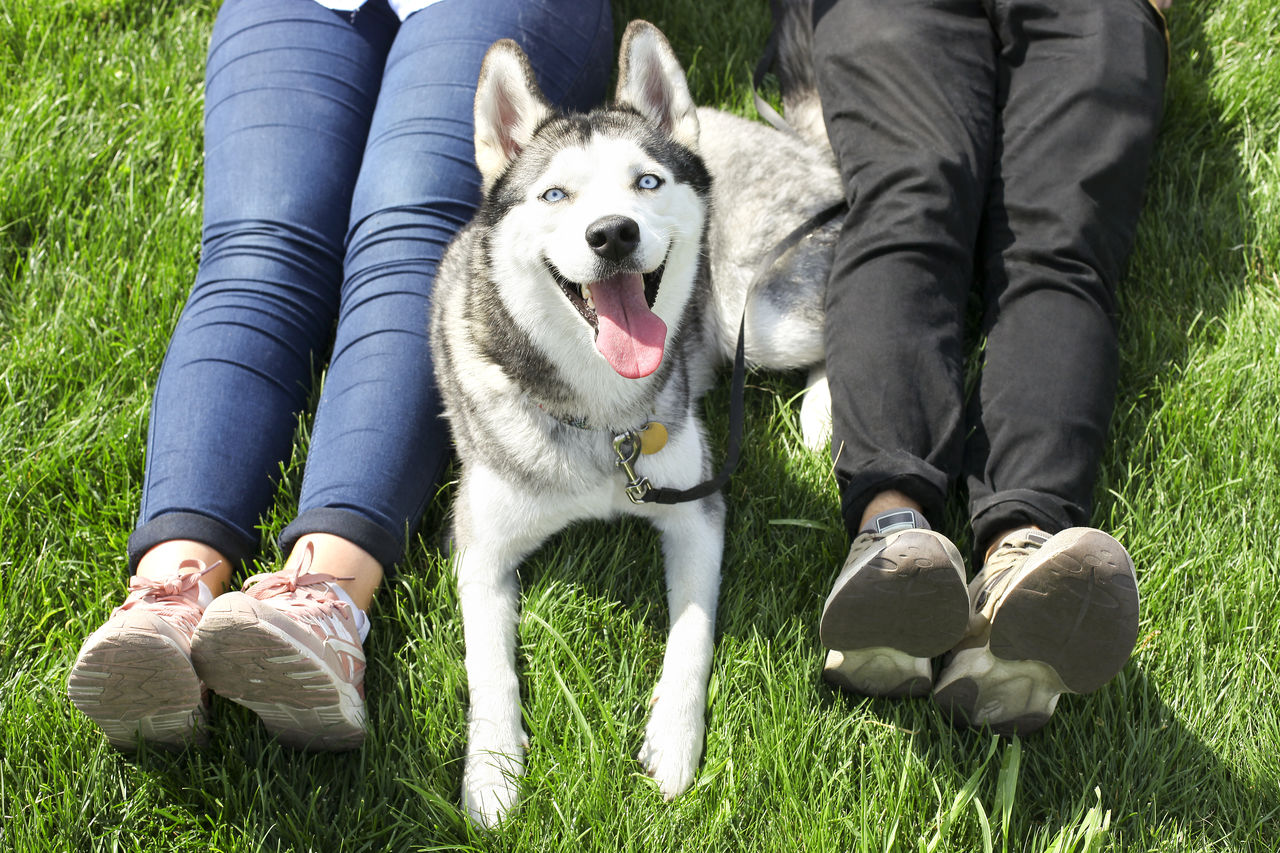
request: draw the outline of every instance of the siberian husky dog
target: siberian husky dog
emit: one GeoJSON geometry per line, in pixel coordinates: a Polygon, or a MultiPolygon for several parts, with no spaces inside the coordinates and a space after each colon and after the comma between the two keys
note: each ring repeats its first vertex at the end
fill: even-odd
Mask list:
{"type": "Polygon", "coordinates": [[[648,519],[660,533],[669,597],[671,632],[638,759],[668,800],[688,789],[700,761],[723,541],[724,505],[719,493],[670,504],[633,501],[637,485],[687,489],[707,479],[713,467],[697,405],[717,366],[733,351],[745,306],[747,359],[765,368],[821,368],[821,304],[835,226],[800,241],[746,292],[768,250],[796,225],[841,196],[831,152],[818,142],[724,114],[695,108],[681,67],[663,35],[651,24],[636,20],[622,38],[615,103],[586,114],[560,114],[546,102],[518,45],[505,40],[492,45],[482,66],[475,101],[475,147],[484,189],[483,205],[446,252],[435,285],[431,333],[437,377],[459,456],[459,480],[453,502],[454,563],[462,612],[471,708],[461,800],[471,820],[493,826],[515,804],[526,749],[515,664],[519,562],[555,532],[577,520],[631,514],[648,519]]]}

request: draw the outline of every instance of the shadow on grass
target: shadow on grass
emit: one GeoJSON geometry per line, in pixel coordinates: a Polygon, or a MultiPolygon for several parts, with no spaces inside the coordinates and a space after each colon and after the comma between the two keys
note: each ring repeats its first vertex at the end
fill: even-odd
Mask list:
{"type": "MultiPolygon", "coordinates": [[[[1274,817],[1280,809],[1280,793],[1266,780],[1245,778],[1204,743],[1161,698],[1155,684],[1133,665],[1114,682],[1091,696],[1064,696],[1049,726],[1021,741],[1021,771],[1010,836],[1021,839],[1046,830],[1050,836],[1078,821],[1082,806],[1098,797],[1102,808],[1111,812],[1111,833],[1118,849],[1205,849],[1229,842],[1231,849],[1280,850],[1280,831],[1274,817]]],[[[946,733],[935,730],[935,737],[919,733],[910,740],[919,759],[958,790],[981,763],[991,736],[986,732],[962,730],[946,733]]],[[[984,779],[978,798],[985,803],[995,803],[996,775],[993,768],[984,779]]],[[[937,725],[943,717],[925,701],[925,713],[937,718],[929,726],[937,725]]],[[[891,712],[878,701],[871,704],[873,711],[891,712]]]]}
{"type": "Polygon", "coordinates": [[[209,849],[375,851],[410,849],[471,849],[478,833],[467,825],[457,805],[457,776],[454,768],[462,744],[441,743],[416,724],[420,713],[438,714],[441,720],[458,717],[445,706],[456,703],[453,698],[422,687],[421,683],[392,672],[371,681],[369,689],[380,693],[370,704],[370,717],[376,723],[362,749],[346,753],[309,753],[285,748],[270,736],[254,714],[230,702],[214,697],[209,746],[175,755],[157,750],[139,753],[131,761],[163,789],[157,819],[175,829],[195,829],[208,836],[209,849]],[[406,723],[402,702],[415,706],[406,723]],[[377,720],[392,723],[378,728],[377,720]]]}

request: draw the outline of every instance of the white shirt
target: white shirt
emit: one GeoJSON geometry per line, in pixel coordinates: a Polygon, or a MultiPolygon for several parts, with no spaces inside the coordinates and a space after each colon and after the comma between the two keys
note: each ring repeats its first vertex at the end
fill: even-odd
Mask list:
{"type": "MultiPolygon", "coordinates": [[[[410,14],[436,2],[440,0],[389,0],[389,4],[392,9],[403,22],[410,14]]],[[[323,6],[336,10],[349,11],[356,9],[365,4],[366,0],[316,0],[323,6]]]]}

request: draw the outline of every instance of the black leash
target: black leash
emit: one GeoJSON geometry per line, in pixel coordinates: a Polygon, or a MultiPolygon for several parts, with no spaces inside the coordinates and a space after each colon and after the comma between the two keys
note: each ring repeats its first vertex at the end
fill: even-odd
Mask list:
{"type": "Polygon", "coordinates": [[[808,236],[846,210],[845,202],[839,202],[820,211],[803,222],[776,244],[761,264],[747,290],[737,340],[732,378],[730,412],[730,432],[726,458],[720,470],[713,478],[683,490],[653,486],[647,479],[636,474],[633,467],[641,452],[640,430],[631,430],[614,438],[614,448],[619,458],[615,464],[628,475],[627,494],[633,503],[673,504],[701,499],[718,491],[728,482],[738,463],[740,456],[744,417],[745,357],[745,323],[748,307],[755,292],[763,283],[778,260],[808,236]]]}

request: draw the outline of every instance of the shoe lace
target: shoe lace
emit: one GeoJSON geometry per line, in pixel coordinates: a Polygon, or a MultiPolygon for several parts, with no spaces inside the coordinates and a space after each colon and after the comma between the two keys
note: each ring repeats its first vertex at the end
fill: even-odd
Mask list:
{"type": "Polygon", "coordinates": [[[193,631],[200,619],[204,609],[199,605],[198,583],[202,577],[220,565],[220,560],[206,567],[200,560],[191,559],[182,561],[173,575],[163,578],[155,579],[135,574],[130,578],[129,585],[130,593],[116,611],[127,611],[140,606],[155,610],[159,616],[172,623],[179,624],[193,631]]]}
{"type": "Polygon", "coordinates": [[[1015,576],[1014,570],[1023,564],[1030,555],[1042,546],[1039,542],[1027,539],[1015,543],[1011,541],[1002,542],[986,561],[983,567],[984,584],[974,604],[975,609],[981,609],[992,595],[997,595],[1015,576]]]}
{"type": "Polygon", "coordinates": [[[327,615],[334,611],[345,612],[349,606],[328,585],[339,580],[353,580],[348,577],[337,577],[327,573],[309,571],[314,558],[314,546],[308,541],[301,557],[292,567],[278,571],[256,575],[246,579],[243,589],[244,594],[260,600],[275,599],[275,605],[312,613],[318,611],[327,615]]]}
{"type": "Polygon", "coordinates": [[[851,544],[850,551],[851,554],[860,554],[864,552],[869,548],[882,541],[887,537],[887,534],[871,531],[862,531],[856,536],[851,544]]]}

